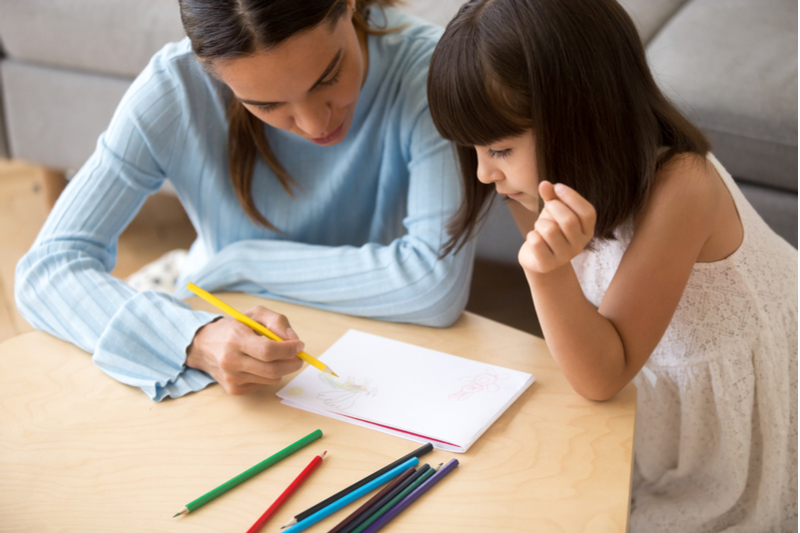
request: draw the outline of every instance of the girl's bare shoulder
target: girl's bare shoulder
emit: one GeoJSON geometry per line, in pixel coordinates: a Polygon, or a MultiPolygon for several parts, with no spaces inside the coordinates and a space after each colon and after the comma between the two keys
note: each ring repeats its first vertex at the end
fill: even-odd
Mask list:
{"type": "Polygon", "coordinates": [[[641,213],[642,217],[655,216],[680,217],[697,223],[706,222],[710,224],[726,189],[720,180],[711,162],[704,156],[692,153],[676,154],[657,171],[650,194],[641,213]]]}
{"type": "Polygon", "coordinates": [[[661,227],[667,225],[679,228],[683,239],[698,246],[696,260],[701,262],[714,261],[727,257],[737,249],[742,240],[743,231],[734,202],[726,185],[711,162],[700,154],[687,153],[674,156],[657,172],[651,193],[637,222],[639,224],[647,219],[661,227]]]}

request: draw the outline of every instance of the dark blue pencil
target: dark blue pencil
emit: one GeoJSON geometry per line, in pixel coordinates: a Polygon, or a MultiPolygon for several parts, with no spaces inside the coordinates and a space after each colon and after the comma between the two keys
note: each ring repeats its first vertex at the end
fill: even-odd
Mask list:
{"type": "Polygon", "coordinates": [[[376,512],[421,477],[427,471],[431,470],[430,465],[426,464],[415,471],[414,474],[396,486],[390,491],[368,507],[356,518],[344,528],[339,533],[350,533],[359,527],[376,512]]]}
{"type": "Polygon", "coordinates": [[[396,516],[455,468],[459,463],[457,459],[452,460],[400,502],[394,507],[383,515],[380,519],[371,525],[364,533],[375,533],[382,528],[396,516]]]}

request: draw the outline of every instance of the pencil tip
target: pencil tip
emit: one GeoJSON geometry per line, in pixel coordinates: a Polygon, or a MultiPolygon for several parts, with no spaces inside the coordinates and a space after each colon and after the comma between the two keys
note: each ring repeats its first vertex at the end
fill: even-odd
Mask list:
{"type": "Polygon", "coordinates": [[[326,456],[327,452],[328,451],[324,451],[321,456],[322,457],[324,458],[326,456]]]}
{"type": "Polygon", "coordinates": [[[174,515],[173,514],[173,518],[186,514],[187,514],[188,510],[185,508],[183,509],[174,515]]]}
{"type": "Polygon", "coordinates": [[[338,374],[334,373],[336,372],[331,371],[331,373],[333,376],[338,378],[339,377],[338,374]]]}

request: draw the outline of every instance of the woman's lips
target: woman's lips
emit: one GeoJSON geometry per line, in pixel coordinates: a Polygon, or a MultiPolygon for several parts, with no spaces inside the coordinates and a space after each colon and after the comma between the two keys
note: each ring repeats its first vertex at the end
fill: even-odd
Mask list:
{"type": "Polygon", "coordinates": [[[309,139],[313,142],[320,145],[324,145],[329,143],[335,140],[339,137],[343,130],[344,122],[332,132],[326,136],[315,138],[309,139]]]}

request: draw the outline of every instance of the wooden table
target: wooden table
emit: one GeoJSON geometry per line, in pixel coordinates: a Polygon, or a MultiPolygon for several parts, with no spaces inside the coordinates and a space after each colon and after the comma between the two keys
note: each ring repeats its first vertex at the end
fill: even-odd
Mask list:
{"type": "MultiPolygon", "coordinates": [[[[0,345],[0,532],[156,532],[167,531],[244,532],[316,454],[328,450],[326,461],[262,531],[276,531],[295,514],[418,447],[416,443],[279,404],[276,385],[244,397],[229,396],[217,385],[175,400],[154,403],[139,390],[118,383],[100,371],[82,350],[39,331],[17,336],[0,345]],[[319,427],[324,437],[188,516],[172,518],[185,504],[319,427]]],[[[223,300],[242,310],[261,303],[288,316],[310,354],[320,354],[350,328],[465,357],[532,373],[537,380],[464,455],[434,450],[421,461],[437,464],[455,457],[462,463],[457,469],[384,529],[388,532],[623,532],[627,530],[636,392],[631,384],[611,401],[600,403],[584,400],[573,391],[559,371],[541,339],[466,312],[452,328],[438,329],[360,319],[240,294],[222,294],[223,300]]],[[[361,501],[315,525],[310,531],[328,531],[361,501]]],[[[212,310],[205,302],[195,298],[188,302],[197,308],[212,310]]]]}

